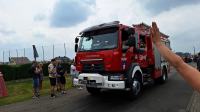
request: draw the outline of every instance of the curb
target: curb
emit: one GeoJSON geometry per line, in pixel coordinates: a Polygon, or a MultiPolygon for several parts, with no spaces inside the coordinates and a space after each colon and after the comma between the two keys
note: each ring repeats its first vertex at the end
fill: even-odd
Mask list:
{"type": "Polygon", "coordinates": [[[186,112],[200,112],[200,93],[199,93],[196,91],[194,91],[188,105],[186,109],[186,112]]]}

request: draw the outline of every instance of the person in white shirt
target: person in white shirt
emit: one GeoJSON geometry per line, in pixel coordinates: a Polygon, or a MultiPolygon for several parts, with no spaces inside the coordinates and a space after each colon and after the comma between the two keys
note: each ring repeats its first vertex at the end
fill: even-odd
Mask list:
{"type": "Polygon", "coordinates": [[[77,73],[76,68],[74,64],[74,63],[73,61],[70,67],[70,74],[72,78],[72,86],[74,86],[74,79],[77,78],[77,74],[76,76],[77,73]]]}
{"type": "Polygon", "coordinates": [[[55,98],[55,94],[56,84],[56,77],[57,73],[56,68],[56,63],[57,63],[55,59],[52,59],[50,64],[48,65],[48,69],[50,82],[51,88],[49,89],[51,89],[50,93],[52,98],[55,98]]]}
{"type": "Polygon", "coordinates": [[[72,77],[72,86],[80,87],[77,89],[82,89],[81,85],[78,84],[78,77],[79,73],[76,69],[76,66],[74,65],[74,61],[73,61],[70,68],[71,68],[70,71],[70,73],[72,77]]]}

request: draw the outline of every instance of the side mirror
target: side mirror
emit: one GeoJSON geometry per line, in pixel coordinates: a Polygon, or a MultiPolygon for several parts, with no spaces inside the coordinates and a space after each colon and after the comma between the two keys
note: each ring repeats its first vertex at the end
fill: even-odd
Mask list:
{"type": "Polygon", "coordinates": [[[79,40],[79,38],[77,36],[75,39],[75,43],[77,44],[79,40]]]}
{"type": "Polygon", "coordinates": [[[135,38],[132,34],[132,36],[130,36],[126,43],[127,46],[134,47],[135,45],[135,38]]]}
{"type": "Polygon", "coordinates": [[[75,47],[75,52],[79,51],[78,50],[78,44],[76,42],[75,47]]]}
{"type": "Polygon", "coordinates": [[[122,46],[122,53],[126,53],[129,47],[128,46],[124,46],[123,48],[122,46]]]}

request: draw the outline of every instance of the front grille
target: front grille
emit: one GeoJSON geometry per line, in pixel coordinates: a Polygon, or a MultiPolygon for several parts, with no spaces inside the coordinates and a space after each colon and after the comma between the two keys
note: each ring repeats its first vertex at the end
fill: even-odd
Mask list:
{"type": "Polygon", "coordinates": [[[88,73],[99,73],[104,72],[104,64],[103,63],[99,63],[97,64],[83,64],[83,70],[81,71],[88,73]]]}

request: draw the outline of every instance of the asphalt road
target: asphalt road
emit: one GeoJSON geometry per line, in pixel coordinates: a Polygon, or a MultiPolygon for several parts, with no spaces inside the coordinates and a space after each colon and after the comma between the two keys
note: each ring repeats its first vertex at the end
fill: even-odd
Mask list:
{"type": "Polygon", "coordinates": [[[86,90],[79,90],[75,89],[68,91],[68,94],[64,96],[60,95],[56,99],[51,99],[47,96],[41,98],[18,103],[0,107],[0,112],[184,112],[188,104],[192,94],[193,90],[186,83],[177,73],[176,71],[172,70],[171,74],[170,74],[168,82],[163,85],[152,85],[145,87],[144,91],[140,97],[133,101],[127,100],[127,96],[124,92],[114,91],[105,91],[99,96],[92,96],[88,94],[86,90]]]}

